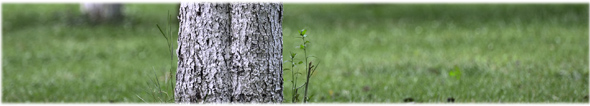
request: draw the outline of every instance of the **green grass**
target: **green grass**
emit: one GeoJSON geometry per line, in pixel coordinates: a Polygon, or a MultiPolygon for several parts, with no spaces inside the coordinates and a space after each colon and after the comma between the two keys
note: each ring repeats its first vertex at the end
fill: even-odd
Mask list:
{"type": "MultiPolygon", "coordinates": [[[[490,5],[472,4],[455,5],[399,4],[367,4],[353,5],[345,4],[327,5],[311,4],[309,5],[285,5],[284,32],[284,57],[288,57],[289,51],[298,51],[299,39],[295,38],[302,27],[308,29],[307,33],[312,42],[308,52],[320,59],[322,63],[312,80],[309,94],[317,94],[311,102],[401,102],[405,98],[411,97],[420,102],[446,102],[447,97],[455,97],[457,102],[487,102],[491,103],[506,102],[589,102],[582,98],[588,94],[588,5],[552,5],[548,4],[522,5],[494,4],[490,5]],[[447,73],[452,70],[456,65],[464,72],[460,80],[449,77],[447,73]]],[[[290,89],[291,83],[285,82],[285,87],[290,89]]],[[[285,94],[290,94],[291,90],[286,89],[285,94]]],[[[286,79],[292,79],[285,75],[286,79]]]]}
{"type": "Polygon", "coordinates": [[[174,4],[135,4],[127,5],[126,10],[129,20],[121,24],[109,25],[90,25],[62,24],[67,20],[45,19],[40,17],[52,17],[54,12],[66,12],[72,10],[77,13],[78,4],[3,4],[3,26],[2,41],[3,45],[2,78],[2,102],[130,102],[142,102],[136,94],[149,101],[152,99],[147,83],[154,77],[154,73],[158,74],[160,80],[164,84],[165,74],[170,66],[170,59],[166,41],[158,30],[155,24],[166,25],[166,17],[167,11],[176,12],[174,4]],[[35,7],[39,9],[23,9],[26,7],[35,7]]]}
{"type": "MultiPolygon", "coordinates": [[[[400,103],[405,98],[411,97],[417,101],[430,103],[445,102],[447,97],[454,97],[457,102],[495,103],[502,102],[589,102],[582,97],[589,95],[588,40],[588,4],[285,4],[283,25],[284,43],[284,59],[288,59],[289,53],[299,51],[300,39],[296,38],[299,30],[305,27],[312,43],[307,52],[323,62],[311,79],[308,94],[315,95],[310,102],[357,102],[400,103]],[[447,74],[456,66],[461,69],[463,76],[458,80],[447,74]]],[[[170,67],[168,48],[166,42],[155,25],[171,24],[176,30],[178,23],[167,23],[166,16],[168,10],[174,15],[177,10],[175,4],[134,4],[126,5],[125,10],[127,19],[120,24],[88,25],[66,16],[78,16],[78,4],[2,4],[2,103],[25,102],[144,102],[135,95],[140,96],[148,102],[157,102],[151,95],[149,85],[155,71],[161,83],[164,83],[166,73],[170,67]]],[[[291,89],[284,89],[285,102],[290,101],[291,89]]],[[[291,84],[285,80],[284,88],[291,88],[291,84]]],[[[285,71],[284,79],[291,79],[289,73],[285,71]]],[[[282,67],[290,67],[286,64],[282,67]]]]}

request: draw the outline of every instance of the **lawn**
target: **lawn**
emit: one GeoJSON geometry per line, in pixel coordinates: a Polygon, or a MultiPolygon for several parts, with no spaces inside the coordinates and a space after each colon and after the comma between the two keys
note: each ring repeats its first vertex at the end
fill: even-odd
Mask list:
{"type": "MultiPolygon", "coordinates": [[[[283,32],[283,56],[286,61],[290,52],[299,53],[297,59],[301,60],[300,39],[296,38],[299,30],[305,28],[311,43],[308,49],[313,61],[322,62],[312,78],[309,94],[314,95],[310,102],[321,103],[359,103],[402,103],[405,98],[413,98],[416,102],[431,103],[445,103],[450,96],[458,102],[494,103],[588,103],[589,86],[588,49],[589,40],[588,4],[292,4],[286,3],[284,7],[283,32]],[[452,70],[458,70],[462,73],[460,78],[448,75],[452,70]]],[[[154,89],[152,80],[157,78],[163,86],[163,90],[171,93],[166,83],[169,68],[175,69],[175,64],[170,64],[170,56],[165,38],[161,36],[155,24],[163,26],[170,25],[176,35],[178,23],[167,21],[167,13],[176,14],[176,4],[125,4],[126,19],[122,22],[113,24],[90,25],[71,17],[79,16],[78,4],[2,4],[2,103],[41,102],[91,103],[126,102],[140,103],[147,102],[161,102],[155,96],[164,98],[166,94],[151,96],[154,89]]],[[[284,103],[291,102],[291,92],[290,71],[284,71],[284,103]]],[[[303,76],[298,76],[299,82],[303,82],[303,76]]],[[[300,65],[297,71],[304,72],[300,65]]],[[[286,62],[283,67],[291,67],[286,62]]]]}

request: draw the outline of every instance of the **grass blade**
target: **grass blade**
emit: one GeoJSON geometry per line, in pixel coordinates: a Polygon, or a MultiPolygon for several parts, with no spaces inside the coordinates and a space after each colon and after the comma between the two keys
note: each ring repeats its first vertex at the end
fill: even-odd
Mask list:
{"type": "Polygon", "coordinates": [[[321,62],[322,61],[318,61],[318,62],[312,70],[311,75],[312,77],[315,72],[317,68],[321,62]]]}
{"type": "Polygon", "coordinates": [[[162,31],[161,27],[157,24],[156,25],[163,36],[168,42],[168,39],[163,31],[162,31]]]}
{"type": "Polygon", "coordinates": [[[145,103],[147,103],[145,100],[138,95],[136,94],[137,97],[145,103]]]}
{"type": "MultiPolygon", "coordinates": [[[[151,88],[149,82],[145,82],[147,83],[148,91],[149,89],[151,96],[152,94],[152,99],[155,100],[156,100],[156,98],[153,91],[153,88],[151,88]]],[[[151,81],[153,82],[153,80],[151,77],[150,80],[151,81]]]]}
{"type": "Polygon", "coordinates": [[[161,98],[160,98],[162,95],[161,91],[162,93],[161,87],[159,83],[159,80],[155,72],[155,68],[153,66],[153,73],[156,80],[156,83],[155,83],[159,91],[160,97],[157,97],[161,99],[158,100],[162,101],[161,98]]]}

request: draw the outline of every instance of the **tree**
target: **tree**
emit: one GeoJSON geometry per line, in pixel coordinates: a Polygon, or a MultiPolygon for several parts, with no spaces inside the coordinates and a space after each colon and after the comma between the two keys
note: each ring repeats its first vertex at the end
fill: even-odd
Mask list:
{"type": "Polygon", "coordinates": [[[178,65],[176,77],[175,100],[179,103],[214,102],[218,103],[223,102],[260,102],[264,103],[273,102],[282,102],[283,98],[282,59],[282,21],[283,5],[278,3],[181,3],[178,18],[180,22],[179,27],[178,47],[177,51],[178,61],[178,65]]]}
{"type": "Polygon", "coordinates": [[[122,11],[123,5],[119,3],[81,3],[80,5],[80,9],[83,14],[90,19],[91,22],[98,22],[113,21],[117,21],[122,19],[123,15],[122,11]]]}

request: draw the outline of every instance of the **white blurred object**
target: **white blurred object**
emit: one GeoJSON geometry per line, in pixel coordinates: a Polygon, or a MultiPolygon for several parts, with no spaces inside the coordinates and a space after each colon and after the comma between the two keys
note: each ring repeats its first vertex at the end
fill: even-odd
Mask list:
{"type": "Polygon", "coordinates": [[[119,3],[81,3],[80,6],[81,13],[87,16],[92,21],[98,22],[107,21],[116,21],[122,19],[123,15],[122,16],[122,11],[123,5],[119,3]]]}

